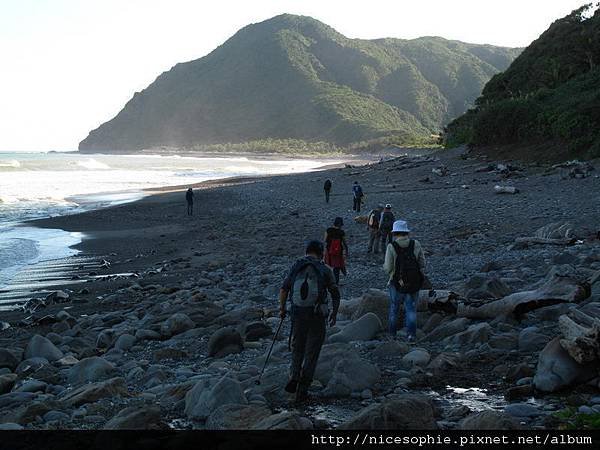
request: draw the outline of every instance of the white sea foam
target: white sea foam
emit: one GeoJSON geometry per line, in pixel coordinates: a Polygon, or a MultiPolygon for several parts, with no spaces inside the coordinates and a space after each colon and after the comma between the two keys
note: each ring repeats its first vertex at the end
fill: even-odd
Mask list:
{"type": "Polygon", "coordinates": [[[100,162],[95,159],[90,158],[84,161],[81,161],[76,164],[79,166],[87,169],[94,170],[107,170],[111,167],[107,164],[100,162]]]}

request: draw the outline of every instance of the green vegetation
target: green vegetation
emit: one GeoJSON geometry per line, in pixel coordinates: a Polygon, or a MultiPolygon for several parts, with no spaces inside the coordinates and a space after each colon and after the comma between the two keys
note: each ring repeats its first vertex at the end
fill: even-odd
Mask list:
{"type": "MultiPolygon", "coordinates": [[[[368,40],[348,39],[323,23],[311,18],[286,14],[243,28],[225,43],[203,58],[177,65],[161,75],[147,88],[133,97],[116,117],[91,132],[80,144],[80,151],[127,151],[163,146],[188,148],[228,143],[283,141],[327,142],[338,147],[364,148],[360,143],[390,140],[404,144],[431,143],[431,135],[439,133],[445,123],[467,110],[492,76],[507,67],[521,50],[463,43],[435,37],[408,40],[392,39],[368,40]]],[[[296,147],[285,145],[290,150],[296,147]]]]}
{"type": "Polygon", "coordinates": [[[600,429],[600,413],[586,414],[580,413],[575,409],[570,407],[561,411],[554,413],[554,417],[561,422],[561,428],[566,429],[600,429]]]}
{"type": "Polygon", "coordinates": [[[453,146],[464,143],[480,146],[492,145],[545,143],[566,146],[572,156],[600,157],[600,10],[596,10],[592,17],[581,16],[590,9],[584,7],[555,22],[514,61],[506,71],[493,77],[485,87],[481,97],[476,100],[476,107],[449,124],[447,132],[447,146],[453,146]]]}

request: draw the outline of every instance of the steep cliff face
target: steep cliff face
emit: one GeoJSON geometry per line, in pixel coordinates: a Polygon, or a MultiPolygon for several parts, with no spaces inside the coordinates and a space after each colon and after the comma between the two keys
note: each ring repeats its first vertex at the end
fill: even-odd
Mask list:
{"type": "Polygon", "coordinates": [[[281,15],[261,23],[247,26],[204,58],[177,65],[157,78],[148,88],[136,94],[114,118],[91,132],[80,144],[80,151],[128,151],[159,146],[185,146],[266,139],[294,139],[327,141],[340,145],[387,136],[394,136],[407,142],[420,139],[440,130],[446,122],[467,110],[490,77],[508,66],[520,50],[482,45],[475,45],[433,37],[412,40],[384,39],[372,41],[349,39],[319,21],[303,16],[281,15]]]}

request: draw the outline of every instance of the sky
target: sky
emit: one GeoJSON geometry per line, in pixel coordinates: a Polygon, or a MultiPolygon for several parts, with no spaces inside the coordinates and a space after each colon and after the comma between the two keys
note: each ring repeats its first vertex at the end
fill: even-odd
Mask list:
{"type": "Polygon", "coordinates": [[[162,0],[0,0],[0,151],[21,151],[76,150],[78,142],[87,136],[88,132],[116,115],[135,92],[144,89],[160,74],[179,62],[189,61],[206,55],[245,25],[262,21],[282,13],[309,15],[329,25],[349,38],[365,38],[439,36],[468,42],[520,47],[526,46],[535,39],[555,20],[564,16],[590,0],[269,0],[162,0]]]}

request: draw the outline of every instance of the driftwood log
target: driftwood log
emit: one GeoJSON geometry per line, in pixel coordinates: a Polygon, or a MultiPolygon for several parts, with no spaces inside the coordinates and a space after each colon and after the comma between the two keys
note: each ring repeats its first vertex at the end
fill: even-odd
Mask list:
{"type": "Polygon", "coordinates": [[[518,318],[529,311],[561,303],[579,303],[590,296],[590,282],[579,282],[573,278],[562,276],[557,273],[551,273],[540,287],[535,289],[514,293],[498,300],[492,301],[476,306],[472,306],[462,302],[457,303],[457,316],[475,319],[493,319],[498,317],[512,315],[518,318]]]}
{"type": "Polygon", "coordinates": [[[573,235],[573,228],[571,224],[567,222],[558,222],[549,224],[539,229],[535,232],[534,236],[518,238],[514,242],[522,244],[537,244],[560,245],[571,245],[575,243],[576,239],[573,235]]]}
{"type": "Polygon", "coordinates": [[[574,310],[567,315],[562,315],[559,319],[559,328],[563,336],[560,340],[560,344],[569,354],[574,360],[581,364],[590,363],[600,359],[600,319],[588,315],[581,311],[574,310]]]}

